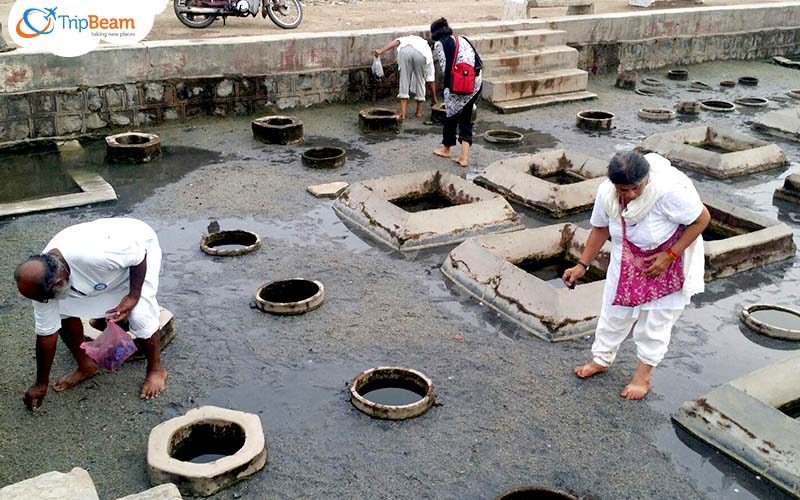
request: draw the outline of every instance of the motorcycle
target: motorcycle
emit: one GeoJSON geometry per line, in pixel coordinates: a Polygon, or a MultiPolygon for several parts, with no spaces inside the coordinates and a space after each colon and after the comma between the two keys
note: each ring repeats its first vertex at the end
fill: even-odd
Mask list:
{"type": "Polygon", "coordinates": [[[302,20],[302,8],[299,0],[174,0],[174,10],[179,20],[189,28],[204,28],[212,24],[218,17],[222,17],[224,23],[228,17],[246,17],[251,16],[256,17],[260,7],[263,18],[269,17],[278,27],[285,29],[292,29],[298,27],[302,20]]]}

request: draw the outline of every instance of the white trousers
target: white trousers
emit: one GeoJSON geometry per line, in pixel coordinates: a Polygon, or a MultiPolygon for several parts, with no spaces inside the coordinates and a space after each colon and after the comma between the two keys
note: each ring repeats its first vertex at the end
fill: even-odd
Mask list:
{"type": "Polygon", "coordinates": [[[619,347],[633,328],[633,337],[637,350],[637,357],[642,363],[652,366],[657,366],[663,359],[668,349],[672,328],[684,309],[655,310],[640,310],[639,315],[625,318],[621,318],[609,316],[602,312],[599,318],[592,350],[593,361],[602,366],[608,367],[614,362],[619,347]]]}

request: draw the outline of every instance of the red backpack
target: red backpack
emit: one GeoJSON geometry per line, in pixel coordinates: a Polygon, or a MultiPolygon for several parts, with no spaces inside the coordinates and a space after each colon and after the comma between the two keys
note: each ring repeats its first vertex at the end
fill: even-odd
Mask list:
{"type": "MultiPolygon", "coordinates": [[[[455,50],[453,58],[453,66],[451,71],[452,81],[450,90],[455,94],[464,95],[471,95],[475,89],[475,75],[476,71],[474,67],[466,62],[456,63],[459,51],[459,37],[455,35],[455,50]]],[[[476,61],[477,59],[477,51],[476,53],[476,61]]]]}

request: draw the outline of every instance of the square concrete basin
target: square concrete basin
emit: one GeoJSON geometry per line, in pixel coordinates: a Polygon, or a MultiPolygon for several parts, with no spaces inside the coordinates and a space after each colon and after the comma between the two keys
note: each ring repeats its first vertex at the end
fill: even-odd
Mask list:
{"type": "Polygon", "coordinates": [[[433,170],[380,178],[354,183],[338,197],[333,206],[336,213],[344,220],[356,226],[372,238],[400,251],[411,251],[461,242],[470,237],[491,233],[514,231],[524,228],[518,215],[504,198],[448,172],[433,170]]]}
{"type": "Polygon", "coordinates": [[[553,217],[560,217],[591,209],[594,201],[597,189],[604,179],[607,171],[607,162],[602,160],[578,153],[564,150],[550,150],[535,154],[500,160],[491,164],[483,173],[476,178],[475,182],[501,194],[511,201],[545,213],[553,217]]]}

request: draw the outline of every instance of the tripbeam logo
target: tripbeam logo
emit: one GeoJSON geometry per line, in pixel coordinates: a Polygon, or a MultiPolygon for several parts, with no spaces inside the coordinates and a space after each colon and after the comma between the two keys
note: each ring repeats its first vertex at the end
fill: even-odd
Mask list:
{"type": "Polygon", "coordinates": [[[133,3],[128,0],[57,0],[17,0],[10,12],[8,25],[11,37],[18,46],[47,51],[57,55],[69,57],[81,55],[93,50],[102,42],[118,45],[133,44],[145,38],[152,28],[155,16],[163,11],[169,0],[137,0],[133,3]]]}

